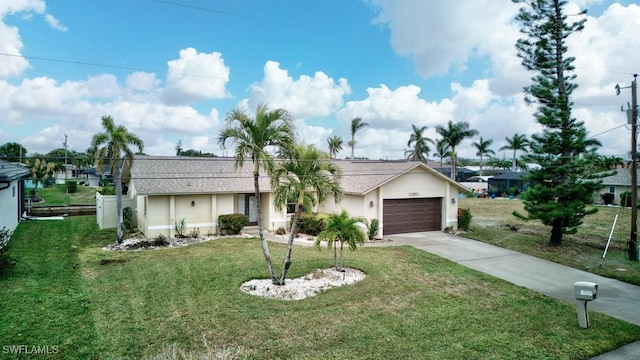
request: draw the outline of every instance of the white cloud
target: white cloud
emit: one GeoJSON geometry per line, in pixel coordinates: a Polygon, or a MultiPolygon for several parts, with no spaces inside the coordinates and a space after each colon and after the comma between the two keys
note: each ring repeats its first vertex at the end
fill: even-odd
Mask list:
{"type": "Polygon", "coordinates": [[[261,82],[253,84],[250,88],[250,97],[242,102],[249,108],[254,108],[260,102],[267,102],[270,108],[284,108],[296,118],[323,117],[332,114],[342,106],[344,96],[350,94],[351,90],[346,79],[341,78],[336,82],[331,78],[321,71],[317,71],[313,77],[304,74],[296,80],[289,76],[288,71],[280,68],[280,63],[272,61],[267,61],[264,67],[264,76],[261,82]]]}
{"type": "Polygon", "coordinates": [[[424,76],[444,75],[452,71],[461,71],[465,69],[468,60],[482,54],[478,54],[478,50],[486,51],[481,46],[491,35],[505,31],[505,27],[513,18],[517,7],[510,2],[487,0],[429,1],[413,0],[369,0],[380,10],[376,22],[388,26],[391,32],[391,44],[397,53],[412,59],[418,72],[424,76]]]}
{"type": "Polygon", "coordinates": [[[209,54],[203,53],[198,53],[196,49],[192,48],[187,48],[180,51],[180,59],[168,61],[168,73],[166,86],[163,96],[163,100],[168,104],[187,104],[207,99],[216,99],[225,98],[230,96],[226,89],[226,85],[229,80],[230,68],[225,65],[221,53],[217,52],[213,52],[209,54]]]}
{"type": "Polygon", "coordinates": [[[53,28],[57,30],[63,32],[67,32],[68,28],[61,24],[60,21],[50,14],[45,14],[45,19],[48,24],[53,28]]]}

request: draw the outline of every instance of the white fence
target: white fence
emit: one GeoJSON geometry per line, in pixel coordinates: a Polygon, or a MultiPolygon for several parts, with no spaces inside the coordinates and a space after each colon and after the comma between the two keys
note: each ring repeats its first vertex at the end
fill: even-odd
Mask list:
{"type": "MultiPolygon", "coordinates": [[[[96,219],[100,229],[116,228],[117,220],[117,216],[116,195],[102,195],[96,192],[96,219]]],[[[134,200],[130,198],[122,198],[123,208],[130,207],[133,209],[134,205],[134,200]]]]}

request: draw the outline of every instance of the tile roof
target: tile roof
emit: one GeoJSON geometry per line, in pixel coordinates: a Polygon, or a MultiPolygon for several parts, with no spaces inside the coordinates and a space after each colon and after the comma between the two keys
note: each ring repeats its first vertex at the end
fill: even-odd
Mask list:
{"type": "MultiPolygon", "coordinates": [[[[244,167],[235,168],[235,158],[211,158],[160,156],[148,156],[136,155],[132,169],[132,178],[137,192],[141,194],[176,194],[213,193],[252,193],[254,189],[251,161],[245,161],[244,167]]],[[[403,174],[420,167],[446,181],[450,181],[447,177],[421,163],[406,161],[363,161],[333,160],[342,170],[342,185],[346,194],[365,194],[403,174]]],[[[271,192],[270,180],[264,171],[260,173],[260,189],[266,192],[271,192]]],[[[465,190],[462,186],[455,183],[460,189],[465,190]]]]}
{"type": "Polygon", "coordinates": [[[29,176],[31,173],[27,167],[0,160],[0,181],[11,181],[23,178],[29,176]]]}

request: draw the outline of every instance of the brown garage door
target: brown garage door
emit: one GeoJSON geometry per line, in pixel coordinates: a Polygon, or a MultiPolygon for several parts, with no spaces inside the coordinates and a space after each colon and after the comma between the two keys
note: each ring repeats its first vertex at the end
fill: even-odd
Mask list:
{"type": "Polygon", "coordinates": [[[391,234],[441,230],[441,198],[412,198],[408,199],[384,199],[383,204],[383,230],[384,234],[391,234]]]}

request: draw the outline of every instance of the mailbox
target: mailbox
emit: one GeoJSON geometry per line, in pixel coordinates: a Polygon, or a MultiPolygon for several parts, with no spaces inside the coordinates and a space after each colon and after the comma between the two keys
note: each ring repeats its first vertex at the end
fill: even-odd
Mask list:
{"type": "Polygon", "coordinates": [[[591,301],[597,299],[598,284],[590,282],[584,282],[574,282],[574,288],[575,298],[578,300],[582,300],[591,301]]]}

